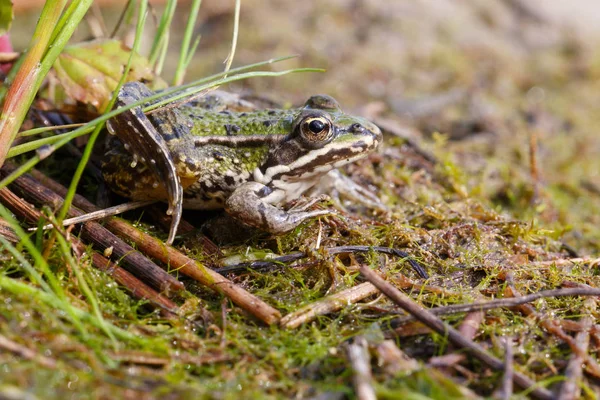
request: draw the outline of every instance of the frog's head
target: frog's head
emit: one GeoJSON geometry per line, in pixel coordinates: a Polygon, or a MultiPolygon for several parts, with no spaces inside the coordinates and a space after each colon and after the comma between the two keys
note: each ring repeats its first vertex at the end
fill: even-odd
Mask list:
{"type": "Polygon", "coordinates": [[[363,118],[344,114],[341,110],[336,100],[329,96],[323,95],[317,95],[309,98],[292,123],[289,135],[270,151],[269,158],[263,169],[267,181],[275,180],[298,181],[315,179],[331,170],[364,157],[377,148],[382,139],[381,131],[377,126],[363,118]]]}

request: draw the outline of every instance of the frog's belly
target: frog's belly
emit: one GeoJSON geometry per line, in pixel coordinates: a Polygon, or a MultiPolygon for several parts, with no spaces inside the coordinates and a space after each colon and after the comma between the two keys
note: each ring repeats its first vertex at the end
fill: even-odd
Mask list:
{"type": "Polygon", "coordinates": [[[181,178],[181,182],[184,189],[183,194],[183,207],[187,209],[197,209],[202,210],[219,209],[224,208],[225,201],[237,187],[248,181],[250,174],[246,172],[236,173],[229,172],[226,174],[217,174],[213,175],[209,174],[204,174],[193,180],[188,180],[181,178]]]}
{"type": "Polygon", "coordinates": [[[183,203],[183,208],[193,210],[212,210],[223,209],[225,201],[223,197],[215,197],[215,198],[207,200],[200,198],[184,198],[183,203]]]}
{"type": "Polygon", "coordinates": [[[231,187],[220,181],[211,180],[209,181],[197,181],[188,186],[182,181],[184,187],[183,198],[183,207],[186,209],[207,210],[224,208],[225,201],[233,191],[235,188],[231,187]]]}

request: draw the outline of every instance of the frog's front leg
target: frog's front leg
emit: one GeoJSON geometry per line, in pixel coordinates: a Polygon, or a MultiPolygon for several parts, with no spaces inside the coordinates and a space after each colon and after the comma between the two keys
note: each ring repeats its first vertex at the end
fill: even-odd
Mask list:
{"type": "Polygon", "coordinates": [[[311,218],[324,215],[331,214],[332,210],[298,211],[284,211],[265,201],[264,198],[271,193],[271,189],[258,182],[246,182],[240,186],[230,195],[225,204],[225,209],[228,214],[248,225],[273,233],[283,233],[292,230],[305,220],[311,218]]]}

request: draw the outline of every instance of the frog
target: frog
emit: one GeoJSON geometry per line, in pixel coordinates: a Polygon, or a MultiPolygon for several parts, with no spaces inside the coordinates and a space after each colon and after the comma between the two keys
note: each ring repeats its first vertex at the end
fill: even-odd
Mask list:
{"type": "MultiPolygon", "coordinates": [[[[182,208],[207,210],[224,209],[227,214],[246,225],[274,234],[289,232],[306,220],[333,213],[331,209],[310,209],[321,197],[310,198],[301,205],[287,210],[283,207],[321,184],[341,181],[338,168],[363,158],[377,149],[382,140],[382,132],[376,125],[365,118],[344,113],[335,99],[327,95],[313,95],[299,108],[259,108],[237,96],[226,92],[215,91],[201,98],[156,109],[145,114],[140,107],[134,107],[108,121],[107,126],[110,133],[102,163],[102,171],[105,182],[115,193],[137,201],[169,201],[171,213],[182,208]]],[[[117,98],[117,109],[155,94],[142,82],[129,82],[122,87],[117,98]]],[[[377,198],[348,179],[337,186],[351,189],[356,198],[372,204],[377,203],[377,198]]],[[[177,227],[172,228],[168,241],[172,242],[177,227]]]]}

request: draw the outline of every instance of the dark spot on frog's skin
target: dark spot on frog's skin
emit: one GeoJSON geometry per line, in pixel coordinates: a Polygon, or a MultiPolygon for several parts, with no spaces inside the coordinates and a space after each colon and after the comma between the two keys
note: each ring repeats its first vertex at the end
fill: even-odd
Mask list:
{"type": "Polygon", "coordinates": [[[227,174],[224,178],[225,183],[230,186],[233,186],[235,182],[235,179],[231,176],[227,176],[227,174]]]}
{"type": "Polygon", "coordinates": [[[265,120],[264,122],[263,120],[263,124],[265,127],[269,127],[275,124],[275,121],[269,120],[265,120]]]}
{"type": "Polygon", "coordinates": [[[189,118],[194,119],[203,119],[204,117],[204,116],[192,113],[189,113],[188,116],[189,118]]]}
{"type": "Polygon", "coordinates": [[[219,114],[227,115],[231,115],[231,112],[227,110],[222,110],[224,111],[220,111],[219,114]]]}
{"type": "Polygon", "coordinates": [[[230,136],[240,131],[241,128],[237,125],[233,124],[225,124],[224,127],[228,136],[230,136]]]}
{"type": "Polygon", "coordinates": [[[272,193],[273,190],[269,187],[268,186],[264,186],[256,193],[258,197],[262,198],[272,193]]]}
{"type": "Polygon", "coordinates": [[[239,114],[239,117],[246,117],[247,115],[247,113],[245,112],[243,112],[239,114]]]}
{"type": "Polygon", "coordinates": [[[203,193],[201,196],[201,199],[206,202],[209,202],[211,199],[208,195],[203,193]]]}
{"type": "Polygon", "coordinates": [[[267,114],[273,116],[271,115],[276,115],[277,113],[277,111],[273,110],[269,110],[267,113],[267,114]]]}
{"type": "Polygon", "coordinates": [[[201,181],[199,184],[199,185],[203,192],[209,192],[209,188],[206,184],[205,182],[201,181]]]}
{"type": "Polygon", "coordinates": [[[162,136],[165,141],[168,142],[172,140],[177,139],[178,137],[177,133],[168,134],[162,133],[162,136]]]}
{"type": "Polygon", "coordinates": [[[214,151],[212,154],[215,159],[220,161],[221,160],[225,159],[225,155],[222,153],[218,151],[214,151]]]}

